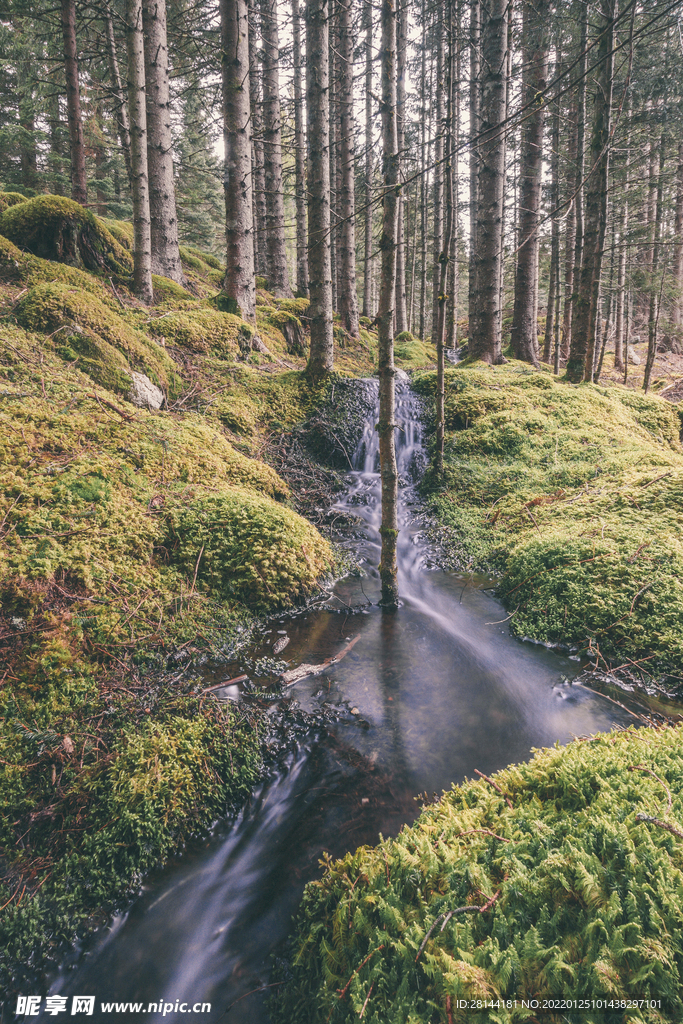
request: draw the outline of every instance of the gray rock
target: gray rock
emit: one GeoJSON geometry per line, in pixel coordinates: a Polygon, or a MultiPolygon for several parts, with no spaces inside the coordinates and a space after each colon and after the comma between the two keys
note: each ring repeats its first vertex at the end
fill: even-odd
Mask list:
{"type": "Polygon", "coordinates": [[[161,408],[165,402],[165,397],[162,391],[145,375],[135,371],[131,371],[131,378],[132,380],[129,401],[134,405],[140,408],[157,409],[161,408]]]}
{"type": "Polygon", "coordinates": [[[628,348],[628,361],[633,365],[641,365],[641,358],[630,345],[628,348]]]}
{"type": "Polygon", "coordinates": [[[406,383],[410,383],[410,378],[406,371],[400,368],[395,370],[395,378],[396,382],[406,383]]]}

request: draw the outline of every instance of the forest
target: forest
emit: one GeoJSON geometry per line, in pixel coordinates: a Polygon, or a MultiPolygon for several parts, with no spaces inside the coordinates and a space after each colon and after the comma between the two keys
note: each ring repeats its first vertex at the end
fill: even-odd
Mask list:
{"type": "Polygon", "coordinates": [[[3,0],[0,20],[0,1022],[74,1014],[182,1021],[188,1005],[211,1021],[517,1024],[523,1021],[672,1024],[683,1018],[683,763],[679,754],[683,681],[683,0],[59,0],[3,0]]]}

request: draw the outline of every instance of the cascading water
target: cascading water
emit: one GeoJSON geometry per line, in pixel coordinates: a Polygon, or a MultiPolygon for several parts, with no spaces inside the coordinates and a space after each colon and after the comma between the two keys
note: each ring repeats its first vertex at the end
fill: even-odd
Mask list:
{"type": "MultiPolygon", "coordinates": [[[[340,540],[354,551],[367,575],[348,577],[336,585],[327,607],[281,620],[290,638],[290,664],[319,663],[360,634],[350,654],[321,676],[306,678],[291,690],[305,711],[335,704],[342,717],[327,732],[314,734],[256,794],[234,824],[224,826],[204,847],[146,884],[144,894],[70,970],[63,968],[50,992],[96,996],[95,1017],[111,1017],[100,1008],[103,1001],[142,1005],[125,1013],[125,1020],[187,1020],[176,1004],[212,1002],[212,1013],[203,1019],[217,1022],[229,1006],[225,1024],[267,1022],[265,1004],[271,955],[281,947],[305,882],[319,873],[318,858],[324,849],[336,855],[395,832],[418,813],[417,793],[439,791],[478,769],[488,773],[528,756],[530,749],[602,730],[628,719],[599,696],[570,682],[580,667],[569,658],[511,638],[503,609],[471,577],[428,569],[431,552],[422,532],[413,484],[424,462],[419,403],[405,382],[397,386],[397,460],[401,478],[398,555],[401,608],[388,614],[378,609],[381,493],[378,471],[377,410],[368,419],[347,480],[347,491],[332,511],[342,518],[358,517],[340,540]]],[[[376,381],[358,382],[376,402],[376,381]]],[[[278,636],[276,623],[266,650],[278,636]]]]}

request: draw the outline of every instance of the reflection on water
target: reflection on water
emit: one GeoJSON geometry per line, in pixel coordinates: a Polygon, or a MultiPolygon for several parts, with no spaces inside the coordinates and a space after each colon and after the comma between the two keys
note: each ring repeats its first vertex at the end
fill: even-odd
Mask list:
{"type": "Polygon", "coordinates": [[[415,794],[442,790],[479,770],[487,774],[529,755],[530,749],[627,723],[627,715],[592,692],[571,683],[580,666],[569,658],[511,638],[504,610],[484,588],[486,580],[425,569],[428,548],[422,538],[411,481],[423,461],[418,407],[405,386],[397,395],[397,448],[403,482],[399,547],[401,607],[390,614],[377,608],[380,504],[375,423],[368,423],[339,510],[361,518],[345,539],[364,560],[368,576],[341,581],[330,604],[339,610],[310,611],[286,622],[290,642],[285,652],[291,664],[322,662],[359,633],[360,639],[346,657],[324,674],[298,683],[292,692],[305,710],[327,703],[346,706],[350,711],[324,735],[312,736],[281,771],[257,792],[236,823],[147,886],[147,891],[72,972],[62,971],[51,992],[93,994],[100,1000],[143,1003],[142,1013],[128,1013],[126,1020],[184,1020],[183,1014],[147,1012],[148,1003],[211,1001],[213,1022],[225,1012],[226,1022],[267,1022],[264,993],[251,991],[267,985],[271,955],[282,944],[305,882],[319,874],[318,859],[325,849],[335,855],[395,833],[418,814],[415,794]]]}

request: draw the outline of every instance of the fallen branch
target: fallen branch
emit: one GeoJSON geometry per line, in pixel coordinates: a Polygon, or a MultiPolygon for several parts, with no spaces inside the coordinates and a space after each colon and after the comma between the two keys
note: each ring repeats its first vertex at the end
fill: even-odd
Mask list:
{"type": "Polygon", "coordinates": [[[135,416],[128,414],[111,402],[93,393],[88,393],[86,397],[97,401],[100,406],[105,406],[112,410],[129,423],[135,416]]]}
{"type": "Polygon", "coordinates": [[[680,838],[683,839],[683,831],[661,820],[639,812],[636,816],[636,821],[651,823],[666,830],[680,838]]]}
{"type": "MultiPolygon", "coordinates": [[[[338,990],[338,1001],[340,1001],[345,997],[348,990],[353,979],[373,956],[384,948],[384,943],[369,953],[361,963],[354,971],[342,990],[338,990]]],[[[334,1006],[327,1019],[328,1022],[334,1010],[334,1006]]]]}
{"type": "Polygon", "coordinates": [[[659,476],[640,485],[643,488],[648,487],[653,484],[660,481],[673,475],[673,471],[670,471],[659,476]]]}
{"type": "Polygon", "coordinates": [[[353,648],[360,638],[361,634],[357,634],[338,654],[332,656],[321,663],[316,665],[310,664],[302,664],[296,668],[284,672],[279,678],[281,682],[288,686],[293,684],[308,676],[319,674],[329,667],[339,662],[353,648]]]}
{"type": "Polygon", "coordinates": [[[489,910],[500,896],[500,889],[488,902],[483,905],[466,905],[441,914],[435,920],[425,936],[421,945],[415,958],[416,964],[433,932],[439,923],[443,921],[439,934],[443,931],[451,917],[464,913],[473,912],[483,913],[489,910]]]}
{"type": "Polygon", "coordinates": [[[504,797],[510,809],[513,809],[513,805],[510,799],[503,791],[499,785],[492,779],[483,773],[476,769],[473,769],[475,773],[487,782],[504,797]]]}
{"type": "Polygon", "coordinates": [[[672,806],[672,795],[670,789],[666,784],[653,770],[641,765],[634,766],[628,766],[629,771],[637,770],[645,772],[649,774],[653,777],[660,783],[667,793],[668,801],[667,814],[671,812],[672,806]]]}
{"type": "Polygon", "coordinates": [[[198,696],[226,687],[229,685],[243,682],[248,680],[248,676],[245,674],[226,680],[203,689],[199,692],[198,696]]]}

